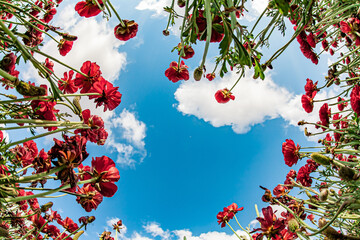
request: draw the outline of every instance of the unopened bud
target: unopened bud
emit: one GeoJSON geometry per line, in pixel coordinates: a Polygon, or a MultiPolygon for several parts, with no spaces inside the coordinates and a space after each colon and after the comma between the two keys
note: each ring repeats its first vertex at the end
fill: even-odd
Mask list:
{"type": "Polygon", "coordinates": [[[194,74],[194,79],[197,81],[201,80],[203,72],[202,68],[199,67],[195,69],[194,74]]]}
{"type": "Polygon", "coordinates": [[[185,1],[183,0],[178,0],[177,3],[180,8],[184,7],[185,5],[185,1]]]}
{"type": "Polygon", "coordinates": [[[93,216],[89,216],[87,220],[88,220],[88,223],[93,223],[91,222],[95,221],[95,217],[93,216]]]}
{"type": "Polygon", "coordinates": [[[78,238],[85,232],[82,230],[80,231],[79,231],[71,238],[74,240],[78,240],[78,238]]]}
{"type": "Polygon", "coordinates": [[[53,205],[53,202],[49,202],[41,206],[41,212],[45,212],[50,209],[53,205]]]}
{"type": "Polygon", "coordinates": [[[19,81],[16,86],[16,91],[22,95],[27,96],[42,96],[46,94],[46,90],[45,89],[41,87],[37,87],[23,81],[19,81]]]}
{"type": "Polygon", "coordinates": [[[291,232],[296,232],[297,229],[299,229],[299,224],[295,218],[293,218],[289,220],[288,223],[288,227],[291,232]]]}
{"type": "Polygon", "coordinates": [[[329,193],[329,191],[326,187],[324,190],[323,188],[320,192],[319,198],[321,202],[322,200],[322,202],[326,201],[329,193]]]}
{"type": "Polygon", "coordinates": [[[330,158],[322,154],[315,152],[311,154],[311,158],[317,163],[321,165],[326,166],[330,165],[330,160],[331,162],[330,158]]]}
{"type": "Polygon", "coordinates": [[[76,96],[75,98],[74,96],[73,103],[76,108],[77,112],[77,114],[81,114],[82,113],[82,109],[80,103],[81,96],[80,98],[80,96],[76,96]]]}
{"type": "Polygon", "coordinates": [[[304,130],[305,136],[311,136],[312,135],[310,131],[309,133],[306,126],[304,130]]]}
{"type": "Polygon", "coordinates": [[[339,171],[339,175],[343,180],[347,181],[356,180],[354,179],[355,175],[355,171],[354,170],[350,168],[345,166],[341,166],[339,171]]]}
{"type": "Polygon", "coordinates": [[[73,35],[71,35],[67,33],[63,33],[62,35],[63,39],[69,41],[73,41],[77,40],[78,37],[73,35]]]}
{"type": "Polygon", "coordinates": [[[168,30],[163,30],[163,35],[165,36],[169,36],[169,34],[170,34],[168,30]]]}

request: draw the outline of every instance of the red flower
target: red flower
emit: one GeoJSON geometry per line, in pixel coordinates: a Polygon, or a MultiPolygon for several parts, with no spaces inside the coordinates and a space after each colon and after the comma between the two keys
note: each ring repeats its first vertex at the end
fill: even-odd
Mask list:
{"type": "Polygon", "coordinates": [[[289,166],[290,167],[297,163],[297,162],[299,158],[299,153],[300,147],[299,145],[295,146],[295,143],[290,139],[286,139],[286,143],[285,141],[282,145],[282,152],[284,156],[285,164],[289,166]]]}
{"type": "Polygon", "coordinates": [[[234,213],[226,211],[222,211],[224,212],[220,212],[217,214],[218,224],[222,223],[221,224],[221,228],[225,227],[227,222],[233,218],[234,217],[234,213]]]}
{"type": "Polygon", "coordinates": [[[260,230],[263,232],[257,237],[260,239],[264,236],[265,236],[269,239],[271,239],[276,236],[285,228],[284,219],[277,219],[276,215],[274,214],[271,206],[266,207],[268,208],[263,208],[262,211],[264,217],[260,217],[256,218],[260,223],[260,228],[253,230],[256,231],[260,230]]]}
{"type": "Polygon", "coordinates": [[[51,74],[55,71],[54,70],[53,68],[54,64],[53,62],[48,59],[50,58],[46,58],[45,61],[45,67],[49,69],[48,70],[49,74],[51,74]]]}
{"type": "Polygon", "coordinates": [[[53,17],[57,12],[58,11],[54,8],[51,8],[51,9],[47,11],[44,15],[44,21],[45,23],[49,23],[53,18],[53,17]]]}
{"type": "Polygon", "coordinates": [[[138,25],[135,21],[131,20],[123,20],[123,24],[121,23],[117,25],[114,29],[114,33],[116,38],[123,41],[127,41],[128,40],[135,37],[137,33],[138,29],[138,25]]]}
{"type": "Polygon", "coordinates": [[[310,187],[312,183],[312,178],[311,180],[310,173],[312,172],[309,166],[309,165],[305,164],[307,165],[302,166],[299,170],[297,176],[297,182],[298,182],[304,186],[309,187],[310,187]]]}
{"type": "Polygon", "coordinates": [[[104,128],[104,123],[101,117],[100,117],[96,115],[90,115],[90,111],[91,110],[87,109],[82,112],[82,114],[83,122],[91,128],[89,129],[76,129],[75,134],[79,133],[83,136],[87,138],[86,139],[92,142],[96,143],[100,145],[104,145],[105,142],[108,135],[104,128]]]}
{"type": "Polygon", "coordinates": [[[308,36],[307,34],[306,40],[307,38],[307,41],[312,48],[315,48],[316,46],[316,42],[314,34],[310,32],[308,36]]]}
{"type": "Polygon", "coordinates": [[[75,71],[71,70],[68,72],[70,73],[64,72],[64,77],[60,79],[62,80],[58,82],[59,89],[63,91],[64,93],[68,93],[70,94],[75,93],[78,89],[78,88],[75,84],[73,77],[74,72],[75,71]]]}
{"type": "Polygon", "coordinates": [[[58,46],[60,54],[60,55],[65,56],[66,56],[68,52],[72,49],[73,43],[73,41],[69,41],[62,39],[61,39],[59,44],[58,46]]]}
{"type": "Polygon", "coordinates": [[[102,80],[100,68],[96,63],[93,63],[89,61],[85,61],[87,62],[84,62],[81,68],[81,72],[85,74],[86,76],[83,75],[79,73],[77,73],[75,79],[74,78],[75,85],[81,89],[80,93],[89,93],[89,91],[92,87],[94,83],[99,81],[102,80]]]}
{"type": "MultiPolygon", "coordinates": [[[[222,19],[220,16],[216,15],[212,18],[212,32],[210,42],[220,42],[223,38],[224,34],[217,31],[219,28],[223,28],[223,24],[222,19]],[[214,25],[218,26],[217,27],[215,30],[214,25]]],[[[196,23],[199,31],[197,36],[199,40],[206,40],[206,32],[207,26],[206,19],[203,15],[204,10],[199,10],[199,15],[196,19],[196,23]]]]}
{"type": "MultiPolygon", "coordinates": [[[[77,3],[75,7],[76,12],[77,11],[80,16],[87,18],[98,15],[101,11],[101,10],[95,1],[91,0],[85,0],[87,1],[82,1],[77,3]]],[[[103,0],[98,0],[98,2],[102,8],[104,5],[102,1],[103,0]]]]}
{"type": "Polygon", "coordinates": [[[101,157],[97,157],[92,159],[92,166],[91,168],[93,177],[98,177],[98,181],[94,184],[96,189],[104,196],[107,197],[112,197],[115,193],[117,191],[117,187],[115,184],[120,178],[119,172],[115,165],[114,161],[108,157],[107,156],[103,156],[101,157]]]}
{"type": "Polygon", "coordinates": [[[170,81],[174,82],[174,83],[179,81],[180,80],[188,80],[189,78],[189,73],[187,69],[188,68],[184,63],[182,60],[179,67],[177,61],[173,61],[172,63],[171,61],[170,67],[165,71],[165,75],[170,81]]]}
{"type": "Polygon", "coordinates": [[[338,106],[337,104],[339,111],[343,111],[346,106],[347,108],[348,102],[346,102],[344,98],[338,97],[338,106]]]}
{"type": "MultiPolygon", "coordinates": [[[[313,110],[314,105],[313,104],[313,98],[312,98],[307,95],[303,95],[301,99],[303,109],[308,113],[311,113],[313,110]]],[[[316,92],[315,93],[316,95],[316,92]]]]}
{"type": "Polygon", "coordinates": [[[320,122],[321,120],[321,125],[328,127],[329,125],[329,119],[331,115],[331,109],[329,108],[327,103],[324,103],[322,107],[320,108],[319,112],[320,122]]]}
{"type": "Polygon", "coordinates": [[[122,95],[118,90],[119,87],[114,87],[112,83],[109,82],[102,78],[100,81],[95,82],[92,88],[91,87],[91,92],[95,93],[99,93],[101,95],[93,95],[89,96],[89,99],[93,99],[95,98],[96,107],[98,107],[102,105],[104,105],[104,112],[109,109],[110,111],[114,109],[121,103],[121,99],[122,95]]]}
{"type": "Polygon", "coordinates": [[[314,92],[317,92],[318,91],[317,84],[319,82],[315,82],[315,85],[311,79],[307,78],[306,81],[307,81],[305,86],[304,87],[305,91],[308,96],[313,98],[315,95],[313,97],[314,92]]]}
{"type": "Polygon", "coordinates": [[[358,85],[356,85],[352,90],[350,96],[350,103],[353,110],[353,111],[359,115],[360,115],[360,86],[358,85]]]}
{"type": "Polygon", "coordinates": [[[65,221],[60,221],[60,223],[59,224],[63,226],[67,231],[71,232],[71,233],[76,231],[79,227],[78,226],[71,218],[67,217],[63,220],[65,221]]]}
{"type": "Polygon", "coordinates": [[[177,47],[178,53],[179,56],[183,48],[183,50],[183,56],[182,54],[181,58],[186,59],[192,58],[193,57],[195,53],[192,47],[188,45],[186,45],[183,47],[182,46],[180,42],[177,47]]]}
{"type": "Polygon", "coordinates": [[[215,77],[215,73],[210,73],[206,75],[206,78],[210,81],[212,81],[215,77]]]}
{"type": "Polygon", "coordinates": [[[225,208],[224,207],[224,211],[227,210],[229,212],[233,213],[234,215],[238,212],[243,210],[243,207],[240,207],[240,209],[236,203],[232,203],[232,204],[225,208]]]}
{"type": "Polygon", "coordinates": [[[230,101],[230,99],[233,100],[235,100],[235,96],[233,95],[232,94],[226,87],[225,89],[219,90],[215,93],[215,98],[218,103],[226,103],[230,101]]]}
{"type": "Polygon", "coordinates": [[[98,205],[102,202],[103,198],[103,197],[95,188],[90,185],[87,185],[79,189],[77,193],[79,194],[86,195],[86,197],[82,197],[78,196],[76,200],[85,210],[87,212],[93,211],[91,210],[93,209],[97,210],[98,205]]]}

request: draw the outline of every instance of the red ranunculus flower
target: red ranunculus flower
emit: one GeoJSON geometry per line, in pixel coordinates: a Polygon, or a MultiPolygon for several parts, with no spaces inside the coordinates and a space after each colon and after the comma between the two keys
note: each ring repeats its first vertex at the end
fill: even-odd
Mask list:
{"type": "Polygon", "coordinates": [[[206,78],[210,81],[212,81],[215,77],[215,73],[210,73],[206,75],[206,78]]]}
{"type": "Polygon", "coordinates": [[[165,71],[165,75],[170,81],[174,82],[174,83],[179,81],[180,80],[188,80],[189,78],[189,73],[187,69],[188,68],[184,63],[182,60],[179,67],[177,61],[173,61],[172,63],[171,61],[170,67],[165,71]]]}
{"type": "MultiPolygon", "coordinates": [[[[217,32],[221,29],[223,29],[223,24],[222,19],[220,16],[216,15],[212,18],[212,32],[210,42],[220,42],[223,38],[224,34],[220,32],[217,32]],[[218,27],[214,28],[214,26],[215,25],[218,27]]],[[[206,19],[203,14],[204,11],[203,10],[199,10],[199,15],[196,19],[196,23],[198,27],[199,31],[198,35],[197,36],[199,40],[206,40],[206,33],[204,36],[204,34],[206,31],[207,26],[206,19]]]]}
{"type": "Polygon", "coordinates": [[[63,220],[65,221],[61,221],[60,224],[61,225],[68,231],[72,233],[73,232],[77,230],[78,228],[78,226],[71,218],[67,217],[63,220]]]}
{"type": "Polygon", "coordinates": [[[337,104],[339,111],[343,111],[345,107],[349,106],[348,105],[348,101],[347,103],[344,98],[338,97],[338,106],[337,104]]]}
{"type": "Polygon", "coordinates": [[[112,197],[115,193],[117,191],[117,187],[115,184],[120,178],[119,172],[115,165],[114,161],[108,157],[107,156],[103,156],[101,157],[97,157],[92,159],[92,165],[91,170],[93,177],[99,177],[96,183],[92,183],[95,187],[103,196],[108,197],[112,197]]]}
{"type": "Polygon", "coordinates": [[[67,73],[68,72],[64,72],[64,77],[60,79],[62,80],[58,82],[59,89],[63,91],[64,93],[68,93],[70,94],[75,93],[78,89],[78,87],[76,86],[73,78],[74,72],[75,71],[71,70],[67,73]]]}
{"type": "Polygon", "coordinates": [[[352,90],[350,96],[350,103],[353,110],[353,111],[359,115],[360,115],[360,86],[358,85],[356,85],[352,90]]]}
{"type": "Polygon", "coordinates": [[[60,55],[65,56],[66,56],[68,52],[72,49],[73,43],[73,41],[69,41],[62,39],[61,39],[59,44],[58,47],[60,54],[60,55]]]}
{"type": "Polygon", "coordinates": [[[230,99],[233,100],[235,100],[235,96],[233,95],[232,94],[226,87],[225,89],[219,90],[215,93],[215,98],[218,103],[226,103],[230,101],[230,99]]]}
{"type": "Polygon", "coordinates": [[[86,195],[86,197],[82,197],[78,196],[76,200],[85,210],[87,212],[93,211],[91,210],[93,209],[97,210],[98,205],[102,202],[103,198],[103,197],[95,188],[88,184],[89,185],[84,186],[80,189],[79,189],[77,193],[79,194],[86,195]]]}
{"type": "Polygon", "coordinates": [[[306,81],[306,85],[304,87],[305,91],[308,96],[313,98],[313,93],[318,91],[317,84],[318,82],[313,83],[313,81],[311,79],[307,78],[306,81]]]}
{"type": "MultiPolygon", "coordinates": [[[[75,7],[75,9],[78,13],[81,16],[87,18],[92,17],[97,15],[102,11],[94,0],[85,0],[87,1],[82,1],[77,3],[75,7]]],[[[98,0],[98,2],[102,8],[104,5],[102,1],[103,0],[98,0]]]]}
{"type": "Polygon", "coordinates": [[[188,45],[186,45],[183,47],[182,46],[180,42],[177,47],[178,53],[179,56],[183,48],[183,50],[183,56],[182,54],[181,58],[186,59],[192,58],[193,57],[195,53],[192,47],[188,45]]]}
{"type": "Polygon", "coordinates": [[[313,104],[313,98],[312,98],[307,95],[303,95],[301,99],[303,109],[308,113],[311,113],[313,110],[314,105],[313,104]]]}
{"type": "Polygon", "coordinates": [[[49,74],[52,74],[54,71],[53,66],[54,68],[54,64],[53,62],[48,59],[50,58],[46,58],[45,61],[45,67],[49,69],[48,70],[49,74]]]}
{"type": "Polygon", "coordinates": [[[47,11],[44,15],[44,21],[45,23],[49,23],[53,18],[53,17],[57,12],[58,11],[54,8],[51,8],[51,9],[47,11]]]}
{"type": "Polygon", "coordinates": [[[225,227],[227,222],[233,218],[234,217],[234,213],[226,211],[222,211],[217,214],[218,224],[221,224],[221,228],[225,227]]]}
{"type": "Polygon", "coordinates": [[[331,115],[331,109],[329,108],[327,103],[324,103],[322,107],[320,108],[319,112],[320,122],[321,120],[321,125],[328,127],[329,125],[329,119],[331,115]]]}
{"type": "Polygon", "coordinates": [[[83,75],[79,73],[77,73],[75,79],[74,78],[75,85],[81,89],[80,93],[89,93],[90,90],[95,82],[102,80],[100,68],[96,63],[93,63],[89,61],[85,61],[87,62],[84,62],[81,68],[81,72],[85,74],[86,76],[83,75]]]}
{"type": "Polygon", "coordinates": [[[104,123],[101,117],[100,117],[96,115],[91,115],[89,109],[85,109],[82,113],[83,122],[91,128],[89,129],[76,129],[75,134],[79,133],[83,136],[87,138],[86,139],[97,144],[102,145],[104,144],[108,135],[104,128],[104,123]]]}
{"type": "Polygon", "coordinates": [[[265,236],[269,239],[274,239],[272,238],[276,236],[285,228],[284,219],[280,218],[279,220],[273,212],[273,210],[271,206],[262,209],[263,217],[260,217],[256,218],[260,223],[260,228],[253,230],[255,231],[252,232],[261,230],[262,231],[258,237],[260,240],[264,236],[265,236]]]}
{"type": "Polygon", "coordinates": [[[131,20],[123,20],[123,24],[121,23],[117,25],[114,29],[114,33],[116,38],[123,41],[126,41],[130,39],[135,37],[137,33],[138,29],[138,25],[135,21],[131,20]]]}
{"type": "Polygon", "coordinates": [[[297,180],[295,180],[304,186],[309,187],[310,187],[312,183],[312,178],[311,180],[310,173],[312,172],[309,166],[309,165],[305,164],[307,165],[302,166],[299,170],[297,176],[297,180]]]}
{"type": "Polygon", "coordinates": [[[100,81],[95,82],[93,86],[89,92],[98,93],[101,95],[93,95],[89,96],[89,99],[93,99],[95,98],[96,107],[98,107],[102,105],[104,105],[104,112],[109,109],[110,111],[114,109],[121,103],[121,99],[122,95],[118,90],[119,87],[114,87],[112,83],[109,82],[102,78],[100,81]]]}
{"type": "Polygon", "coordinates": [[[300,147],[298,144],[296,147],[294,141],[290,139],[286,139],[286,140],[282,145],[282,152],[284,156],[285,164],[289,166],[290,167],[297,163],[297,162],[299,158],[299,153],[300,147]]]}

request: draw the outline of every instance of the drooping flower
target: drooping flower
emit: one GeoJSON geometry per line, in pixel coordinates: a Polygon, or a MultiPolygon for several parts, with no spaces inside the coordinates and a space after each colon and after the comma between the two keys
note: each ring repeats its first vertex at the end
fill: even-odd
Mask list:
{"type": "Polygon", "coordinates": [[[54,68],[54,64],[53,62],[48,59],[50,58],[47,58],[46,57],[44,66],[49,69],[48,70],[48,71],[50,75],[54,72],[53,66],[54,68]]]}
{"type": "Polygon", "coordinates": [[[138,29],[138,24],[133,20],[123,20],[123,23],[118,24],[114,29],[114,33],[116,38],[122,41],[126,41],[130,39],[135,37],[137,33],[138,29]]]}
{"type": "Polygon", "coordinates": [[[352,90],[350,96],[350,103],[353,110],[353,111],[359,115],[360,115],[360,86],[358,85],[356,85],[352,90]]]}
{"type": "Polygon", "coordinates": [[[79,227],[78,226],[71,218],[67,217],[62,221],[60,222],[60,226],[61,224],[67,231],[71,232],[71,233],[76,231],[79,227]]]}
{"type": "MultiPolygon", "coordinates": [[[[311,113],[313,110],[314,106],[313,102],[313,98],[308,96],[309,95],[302,95],[302,96],[301,100],[303,109],[308,113],[311,113]]],[[[315,93],[316,95],[316,92],[315,93]]]]}
{"type": "Polygon", "coordinates": [[[235,100],[235,96],[233,95],[232,94],[226,87],[225,89],[219,90],[215,93],[215,98],[218,103],[226,103],[230,101],[230,99],[233,100],[235,100]]]}
{"type": "Polygon", "coordinates": [[[206,75],[206,78],[210,81],[212,81],[215,77],[215,73],[210,73],[206,75]]]}
{"type": "Polygon", "coordinates": [[[337,104],[339,111],[343,111],[345,107],[349,106],[348,105],[348,101],[347,103],[344,98],[338,97],[338,106],[337,104]]]}
{"type": "Polygon", "coordinates": [[[227,222],[233,218],[234,216],[235,215],[231,212],[226,211],[222,211],[217,214],[218,224],[221,224],[221,228],[225,227],[227,222]]]}
{"type": "Polygon", "coordinates": [[[58,11],[54,8],[49,9],[44,15],[44,19],[43,17],[45,23],[49,23],[53,18],[53,17],[57,12],[58,11]]]}
{"type": "Polygon", "coordinates": [[[318,91],[317,84],[318,82],[313,83],[313,81],[311,79],[307,78],[306,81],[306,85],[304,87],[306,94],[307,95],[310,97],[313,97],[314,92],[317,92],[318,91]]]}
{"type": "Polygon", "coordinates": [[[297,176],[297,180],[295,180],[301,184],[306,187],[310,187],[312,183],[312,178],[311,180],[310,173],[312,172],[309,166],[309,165],[305,164],[307,165],[302,166],[299,170],[297,176]]]}
{"type": "MultiPolygon", "coordinates": [[[[94,0],[84,0],[86,1],[81,1],[76,4],[75,9],[78,13],[81,16],[87,18],[92,17],[97,15],[102,11],[94,0]]],[[[97,0],[101,7],[105,6],[104,5],[102,1],[103,0],[97,0]]]]}
{"type": "Polygon", "coordinates": [[[340,21],[340,31],[346,34],[350,37],[351,37],[354,42],[355,40],[355,45],[358,46],[360,46],[360,37],[358,36],[359,32],[360,20],[357,18],[351,17],[344,21],[340,21]]]}
{"type": "Polygon", "coordinates": [[[100,81],[95,82],[90,91],[90,92],[94,93],[98,93],[101,95],[93,95],[89,96],[89,99],[95,99],[96,107],[98,107],[104,105],[104,112],[107,110],[113,110],[121,103],[121,99],[122,95],[118,90],[119,87],[114,87],[112,83],[109,82],[102,78],[100,81]]]}
{"type": "Polygon", "coordinates": [[[330,119],[329,121],[331,114],[331,109],[329,108],[327,103],[324,103],[322,107],[321,107],[319,111],[319,115],[321,123],[321,125],[328,127],[329,125],[329,123],[330,119]]]}
{"type": "Polygon", "coordinates": [[[188,59],[193,57],[195,53],[193,48],[189,45],[185,45],[183,48],[181,43],[179,43],[177,47],[178,53],[179,56],[181,53],[181,51],[183,51],[183,55],[180,57],[184,59],[188,59]]]}
{"type": "Polygon", "coordinates": [[[103,196],[107,197],[111,197],[115,194],[117,190],[117,186],[115,184],[120,178],[119,172],[115,165],[114,161],[108,157],[107,156],[103,156],[101,157],[97,157],[92,159],[92,164],[91,171],[92,177],[97,177],[97,181],[96,182],[92,184],[103,196]]]}
{"type": "Polygon", "coordinates": [[[267,207],[262,209],[263,217],[260,217],[256,218],[260,223],[260,228],[254,229],[254,231],[262,231],[258,237],[260,239],[264,236],[265,236],[269,239],[271,239],[276,236],[285,228],[284,219],[280,218],[279,220],[273,212],[273,210],[271,206],[267,207]]]}
{"type": "Polygon", "coordinates": [[[60,55],[65,56],[66,56],[69,51],[70,53],[70,49],[71,50],[73,45],[73,41],[69,41],[64,39],[61,39],[59,45],[58,43],[58,47],[60,55]]]}
{"type": "Polygon", "coordinates": [[[170,67],[165,71],[165,75],[170,81],[174,82],[174,83],[179,81],[180,80],[188,80],[189,78],[189,73],[187,69],[188,68],[182,60],[179,67],[178,64],[176,61],[174,61],[170,63],[170,67]]]}
{"type": "Polygon", "coordinates": [[[86,195],[86,197],[82,197],[78,196],[76,200],[85,210],[87,212],[89,212],[93,210],[94,209],[96,210],[99,204],[102,202],[103,198],[103,197],[95,188],[90,185],[86,185],[77,191],[78,194],[86,195]]]}
{"type": "Polygon", "coordinates": [[[87,138],[86,139],[97,144],[102,145],[104,144],[108,135],[104,128],[104,122],[101,117],[100,117],[96,115],[91,115],[89,109],[85,109],[82,113],[83,122],[91,128],[89,129],[79,129],[75,130],[75,134],[79,133],[83,136],[87,138]]]}
{"type": "Polygon", "coordinates": [[[297,162],[299,159],[299,152],[300,148],[299,144],[296,146],[293,140],[289,139],[285,139],[287,140],[282,144],[282,152],[284,156],[285,164],[289,166],[290,167],[297,163],[297,162]]]}

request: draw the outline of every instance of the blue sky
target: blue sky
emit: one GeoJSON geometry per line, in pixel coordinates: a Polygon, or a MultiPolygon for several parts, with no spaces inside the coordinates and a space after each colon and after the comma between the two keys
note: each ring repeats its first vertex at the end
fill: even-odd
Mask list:
{"type": "MultiPolygon", "coordinates": [[[[274,70],[267,72],[265,81],[251,79],[251,73],[233,90],[236,100],[225,104],[218,104],[213,97],[216,90],[232,86],[237,74],[229,74],[223,79],[217,78],[211,82],[204,78],[199,83],[191,79],[186,82],[172,83],[163,75],[171,61],[177,60],[177,54],[170,50],[179,43],[177,36],[164,37],[162,33],[168,19],[161,14],[161,6],[169,1],[144,0],[122,1],[113,1],[123,19],[133,19],[140,25],[137,37],[126,42],[120,42],[113,37],[113,27],[117,25],[115,17],[108,23],[99,16],[95,19],[82,19],[71,12],[75,4],[65,0],[53,22],[79,37],[68,56],[59,58],[79,68],[84,60],[96,61],[101,67],[104,77],[113,82],[123,95],[121,104],[114,113],[103,113],[102,109],[95,112],[103,117],[110,134],[108,143],[103,148],[89,143],[88,148],[90,155],[87,161],[89,165],[92,157],[107,155],[117,162],[121,177],[116,195],[112,198],[106,198],[96,211],[87,214],[71,196],[54,202],[63,215],[75,218],[85,215],[95,215],[96,221],[88,226],[87,239],[98,239],[98,235],[115,219],[122,219],[127,229],[120,237],[127,240],[178,239],[185,235],[191,240],[234,239],[229,229],[221,229],[216,222],[216,214],[234,201],[245,209],[237,215],[239,220],[245,227],[256,218],[254,203],[262,207],[260,185],[271,189],[284,181],[286,173],[290,170],[283,162],[280,145],[287,138],[293,138],[297,143],[310,145],[296,123],[307,116],[301,107],[300,100],[306,78],[310,77],[314,80],[321,80],[327,67],[327,58],[319,62],[321,72],[308,60],[303,57],[296,42],[273,64],[274,70]]],[[[194,58],[186,61],[191,74],[201,61],[203,44],[194,47],[196,53],[194,58]]],[[[271,50],[263,49],[267,56],[285,42],[285,38],[276,34],[271,50]]],[[[255,1],[249,8],[252,19],[257,16],[262,1],[255,1]]],[[[218,52],[214,45],[210,50],[207,68],[210,72],[213,59],[218,52]]],[[[47,42],[42,50],[56,55],[56,47],[47,42]]],[[[37,74],[28,69],[22,76],[26,79],[35,79],[37,74]]],[[[42,142],[46,148],[52,147],[51,137],[42,142]]],[[[55,71],[65,71],[59,66],[55,66],[55,71]]],[[[251,24],[251,17],[243,22],[251,24]]]]}

